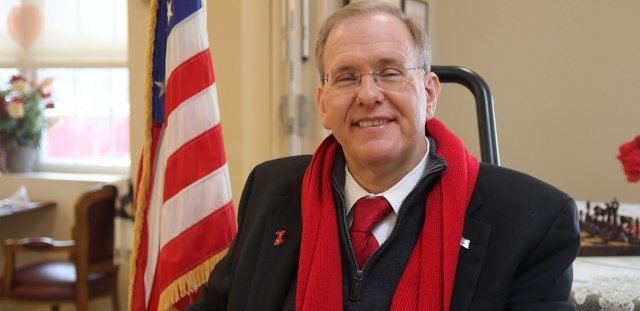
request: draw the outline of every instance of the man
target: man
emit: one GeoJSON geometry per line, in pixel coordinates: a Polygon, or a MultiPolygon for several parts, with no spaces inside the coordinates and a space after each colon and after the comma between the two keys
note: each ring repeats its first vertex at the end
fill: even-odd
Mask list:
{"type": "Polygon", "coordinates": [[[317,63],[321,78],[316,100],[324,127],[333,133],[318,148],[312,158],[300,156],[270,161],[257,166],[248,178],[239,206],[239,232],[226,257],[217,265],[193,310],[575,310],[568,300],[572,279],[571,264],[577,254],[580,242],[575,204],[567,195],[536,179],[514,171],[478,162],[465,148],[459,139],[434,117],[440,84],[437,76],[430,71],[430,48],[426,34],[393,6],[377,2],[356,2],[337,11],[324,23],[316,48],[317,63]]]}

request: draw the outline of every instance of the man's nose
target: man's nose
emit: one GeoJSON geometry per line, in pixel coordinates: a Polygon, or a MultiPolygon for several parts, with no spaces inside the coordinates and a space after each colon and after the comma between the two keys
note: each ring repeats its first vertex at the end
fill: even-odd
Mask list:
{"type": "Polygon", "coordinates": [[[381,88],[377,84],[374,74],[370,73],[363,73],[360,77],[359,84],[357,90],[357,98],[359,103],[364,104],[370,104],[382,101],[382,95],[381,88]]]}

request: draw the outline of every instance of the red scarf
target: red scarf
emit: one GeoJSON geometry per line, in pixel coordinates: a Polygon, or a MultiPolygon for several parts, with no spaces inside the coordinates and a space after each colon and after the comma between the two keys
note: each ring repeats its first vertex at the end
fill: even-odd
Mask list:
{"type": "MultiPolygon", "coordinates": [[[[479,167],[478,160],[467,151],[460,139],[451,132],[439,121],[434,118],[427,122],[427,130],[436,142],[438,155],[444,158],[448,164],[447,170],[442,173],[440,181],[436,184],[427,199],[426,206],[428,212],[420,235],[394,294],[391,310],[409,310],[448,311],[452,293],[466,209],[475,185],[479,167]]],[[[337,222],[331,184],[331,173],[338,144],[334,137],[330,134],[317,149],[305,174],[302,187],[302,237],[297,281],[296,300],[296,310],[303,311],[328,310],[343,310],[341,255],[339,243],[337,222]]]]}

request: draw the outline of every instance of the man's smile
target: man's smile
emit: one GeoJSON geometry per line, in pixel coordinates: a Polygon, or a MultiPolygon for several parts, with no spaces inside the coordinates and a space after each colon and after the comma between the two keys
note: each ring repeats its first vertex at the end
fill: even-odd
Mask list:
{"type": "Polygon", "coordinates": [[[390,121],[386,119],[379,119],[375,120],[370,120],[360,121],[356,122],[356,125],[360,127],[373,127],[388,124],[390,121]]]}

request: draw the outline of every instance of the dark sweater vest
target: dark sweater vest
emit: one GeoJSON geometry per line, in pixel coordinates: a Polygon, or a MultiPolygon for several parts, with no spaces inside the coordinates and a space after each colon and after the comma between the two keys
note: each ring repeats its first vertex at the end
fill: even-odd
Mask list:
{"type": "Polygon", "coordinates": [[[444,160],[435,154],[435,146],[432,141],[431,149],[425,172],[419,182],[403,201],[393,231],[389,237],[369,259],[361,271],[357,269],[351,244],[348,235],[349,228],[346,220],[344,192],[345,176],[344,166],[345,162],[343,153],[338,151],[332,173],[332,184],[337,213],[342,259],[343,283],[344,310],[364,310],[368,311],[381,310],[389,310],[395,291],[418,237],[424,222],[426,200],[429,193],[439,178],[439,173],[447,168],[444,160]]]}

